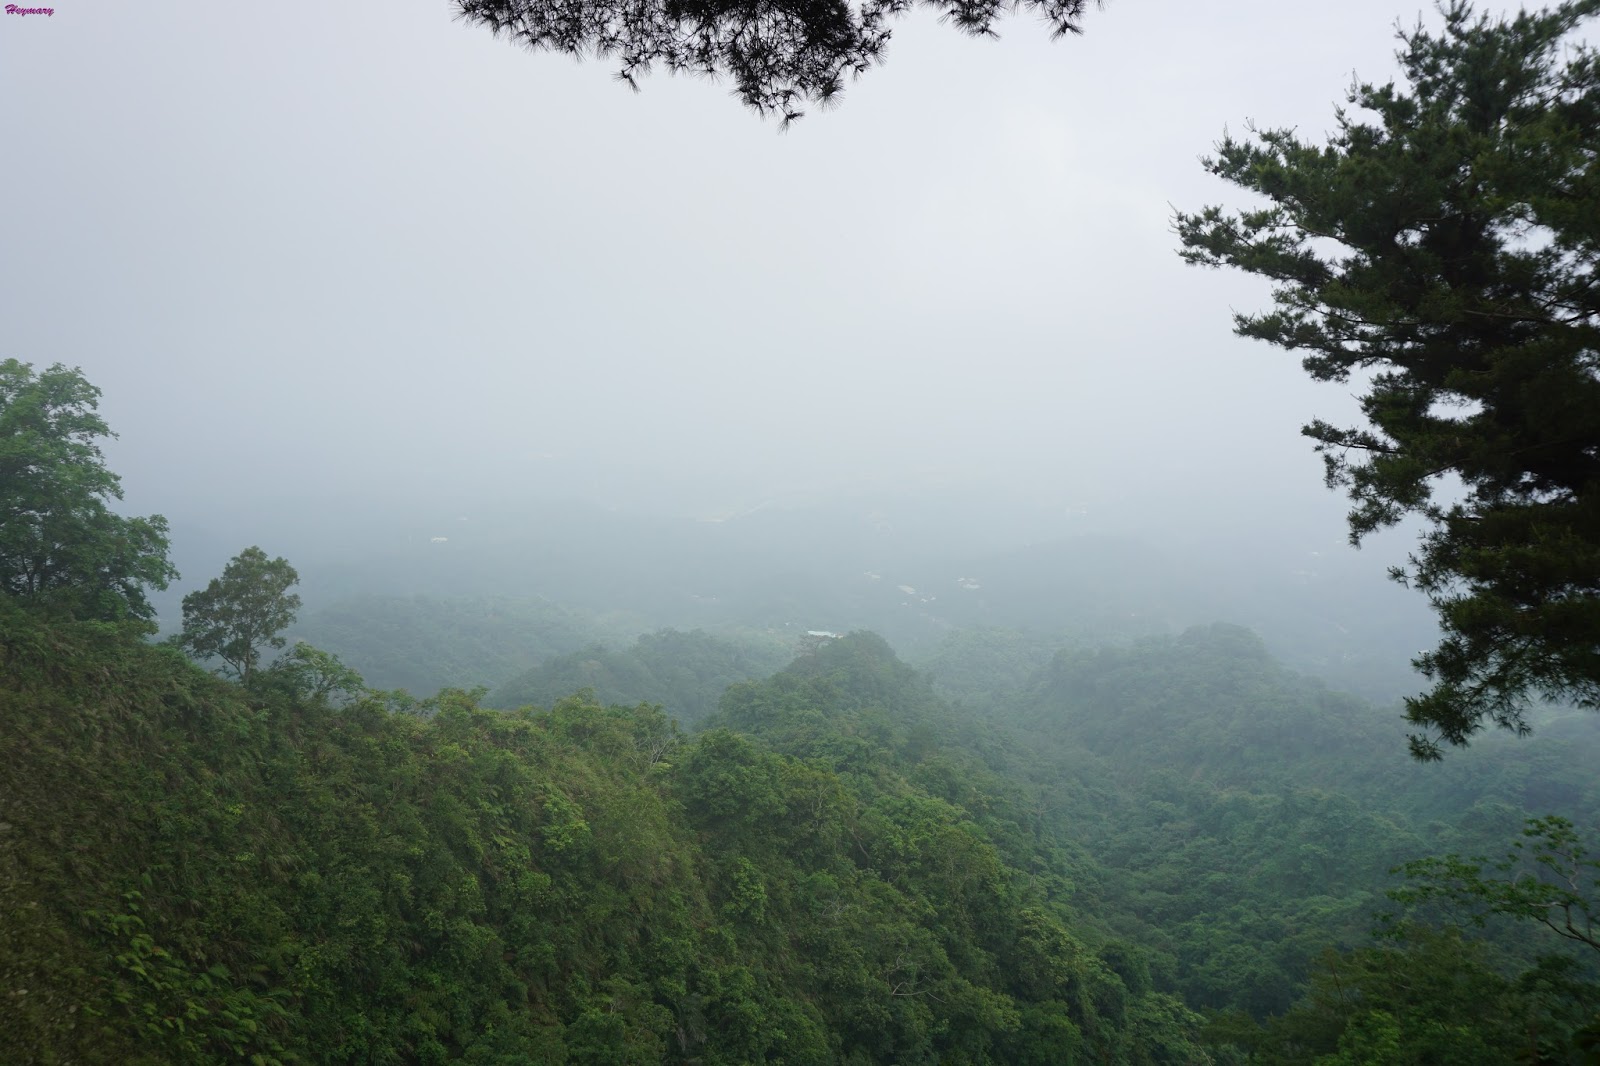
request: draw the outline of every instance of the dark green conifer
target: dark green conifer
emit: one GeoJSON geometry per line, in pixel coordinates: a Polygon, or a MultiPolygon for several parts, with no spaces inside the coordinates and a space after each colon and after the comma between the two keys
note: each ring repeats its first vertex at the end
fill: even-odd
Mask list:
{"type": "Polygon", "coordinates": [[[1251,129],[1247,138],[1224,137],[1207,169],[1268,202],[1241,212],[1214,207],[1176,218],[1184,258],[1198,265],[1238,267],[1274,282],[1274,309],[1235,317],[1236,331],[1300,353],[1316,380],[1357,384],[1366,424],[1347,428],[1316,419],[1303,429],[1325,458],[1327,483],[1350,493],[1352,541],[1414,515],[1426,525],[1410,564],[1392,574],[1430,597],[1443,627],[1442,643],[1414,660],[1433,688],[1408,702],[1414,755],[1438,759],[1442,743],[1463,744],[1488,721],[1523,732],[1526,699],[1534,695],[1600,708],[1600,201],[1600,65],[1579,32],[1600,10],[1597,0],[1573,0],[1546,11],[1491,21],[1460,1],[1442,8],[1443,29],[1401,32],[1403,84],[1356,84],[1327,144],[1309,143],[1289,129],[1251,129]]]}

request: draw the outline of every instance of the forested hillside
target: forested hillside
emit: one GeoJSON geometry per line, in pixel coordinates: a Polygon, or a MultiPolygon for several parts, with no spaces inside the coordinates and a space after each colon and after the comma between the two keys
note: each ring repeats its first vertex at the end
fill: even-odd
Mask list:
{"type": "Polygon", "coordinates": [[[1389,713],[1286,670],[1251,631],[1220,624],[1111,644],[1005,629],[948,630],[919,674],[874,633],[792,635],[793,628],[653,633],[614,653],[586,640],[606,622],[546,601],[371,599],[313,616],[341,647],[388,672],[376,690],[336,654],[298,640],[299,572],[252,545],[182,600],[182,626],[158,644],[152,590],[171,580],[164,518],[124,518],[104,505],[121,490],[97,449],[96,391],[73,370],[0,362],[0,505],[25,518],[3,528],[0,659],[0,1061],[26,1063],[1005,1063],[1584,1062],[1600,1045],[1593,893],[1600,864],[1584,850],[1599,811],[1600,722],[1548,708],[1532,741],[1500,737],[1426,769],[1407,762],[1389,713]],[[473,679],[537,661],[496,695],[514,711],[480,707],[483,686],[412,696],[393,680],[473,679]],[[1523,846],[1502,864],[1472,858],[1523,846]]]}
{"type": "Polygon", "coordinates": [[[772,635],[746,635],[742,639],[720,638],[699,630],[687,633],[667,630],[641,636],[629,647],[614,650],[598,645],[551,659],[495,688],[485,700],[489,706],[512,708],[527,705],[548,706],[563,697],[587,689],[602,703],[629,705],[656,703],[671,717],[687,726],[697,725],[715,711],[724,691],[732,684],[766,677],[786,664],[793,653],[795,643],[772,635]]]}
{"type": "MultiPolygon", "coordinates": [[[[423,704],[372,695],[330,700],[296,674],[267,672],[249,692],[209,677],[177,655],[100,624],[39,622],[7,608],[0,906],[6,941],[0,1037],[7,1062],[208,1062],[257,1055],[257,1061],[706,1062],[916,1062],[1197,1061],[1197,1017],[1140,978],[1116,952],[1097,954],[1072,928],[1071,912],[1027,870],[1003,820],[981,817],[915,781],[859,727],[876,719],[889,736],[927,724],[894,678],[899,668],[876,642],[859,651],[873,667],[856,681],[781,674],[769,687],[821,722],[804,757],[722,728],[685,740],[659,712],[566,701],[549,711],[491,712],[452,692],[423,704]],[[818,684],[837,690],[839,703],[817,703],[818,684]]],[[[728,708],[730,726],[765,688],[755,685],[728,708]]]]}
{"type": "MultiPolygon", "coordinates": [[[[1355,78],[1333,117],[1297,78],[1348,47],[1371,0],[1341,5],[1107,6],[1108,62],[1053,63],[1009,44],[969,51],[964,70],[911,69],[925,107],[863,100],[874,123],[752,148],[727,127],[674,127],[654,110],[600,123],[570,82],[536,79],[426,22],[447,6],[352,1],[318,8],[314,26],[230,4],[102,5],[93,19],[6,4],[7,62],[24,76],[0,117],[30,182],[2,223],[0,341],[0,1066],[1600,1066],[1600,77],[1599,0],[1502,13],[1455,0],[1400,24],[1392,80],[1355,78]],[[1163,125],[1239,116],[1257,82],[1274,113],[1224,133],[1198,168],[1163,125]],[[1234,333],[1290,356],[1283,373],[1205,340],[1241,296],[1234,333]],[[1174,279],[1180,263],[1251,275],[1207,292],[1174,279]],[[1232,186],[1209,207],[1164,161],[1232,186]],[[79,359],[116,392],[120,442],[79,359]]],[[[620,60],[619,76],[729,72],[745,103],[788,124],[877,63],[908,1],[455,0],[456,15],[527,45],[620,60]]],[[[1084,0],[959,0],[936,13],[978,37],[1022,7],[1075,35],[1084,0]]]]}
{"type": "Polygon", "coordinates": [[[446,687],[466,688],[495,684],[552,657],[574,652],[598,640],[615,639],[634,631],[630,620],[602,616],[537,598],[397,596],[368,595],[338,600],[303,615],[290,635],[334,652],[354,667],[377,689],[403,689],[426,696],[446,687]]]}
{"type": "Polygon", "coordinates": [[[1393,865],[1440,850],[1497,848],[1515,836],[1533,765],[1544,801],[1593,824],[1592,722],[1555,742],[1483,751],[1479,766],[1392,790],[1409,773],[1376,712],[1281,670],[1248,632],[1220,626],[1120,650],[1059,653],[1002,705],[956,709],[872,635],[825,642],[770,679],[731,686],[702,732],[687,736],[659,710],[563,699],[547,710],[490,711],[449,690],[428,701],[329,687],[318,674],[270,668],[248,689],[210,677],[175,653],[97,623],[54,623],[7,613],[0,772],[0,906],[6,943],[0,1046],[7,1062],[210,1062],[255,1055],[265,1062],[1307,1062],[1379,1039],[1402,1009],[1459,1017],[1438,1045],[1497,1062],[1537,1047],[1546,1061],[1581,1061],[1575,1035],[1600,1006],[1592,976],[1555,941],[1496,934],[1467,946],[1417,923],[1367,948],[1393,865]],[[1406,984],[1405,1003],[1329,1000],[1325,982],[1342,974],[1371,994],[1384,982],[1406,984]]]}
{"type": "MultiPolygon", "coordinates": [[[[1040,815],[1096,859],[1098,914],[1121,935],[1150,949],[1152,965],[1196,1007],[1241,1010],[1260,1017],[1282,1012],[1295,1000],[1325,947],[1365,944],[1379,914],[1393,914],[1384,892],[1398,884],[1390,869],[1430,853],[1500,854],[1518,837],[1527,811],[1557,813],[1588,826],[1600,815],[1600,795],[1592,770],[1600,750],[1600,724],[1589,717],[1553,717],[1532,738],[1490,737],[1443,765],[1419,768],[1404,754],[1402,725],[1394,714],[1331,691],[1276,664],[1253,633],[1220,624],[1120,648],[1063,651],[1024,681],[997,682],[995,690],[1014,694],[969,710],[1017,736],[1025,744],[1011,766],[1038,787],[1040,815]]],[[[1489,929],[1496,948],[1525,963],[1561,944],[1507,924],[1489,929]]],[[[935,668],[967,676],[953,645],[935,668]]],[[[980,662],[995,662],[994,634],[971,649],[980,662]]]]}

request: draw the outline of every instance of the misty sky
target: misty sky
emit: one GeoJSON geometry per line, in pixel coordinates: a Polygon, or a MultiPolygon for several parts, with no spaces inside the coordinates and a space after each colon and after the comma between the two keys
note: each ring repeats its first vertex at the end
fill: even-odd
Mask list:
{"type": "Polygon", "coordinates": [[[1104,513],[1313,525],[1337,545],[1345,502],[1320,487],[1320,464],[1296,430],[1312,416],[1347,417],[1351,390],[1310,385],[1292,356],[1231,337],[1229,311],[1263,305],[1262,284],[1180,264],[1170,212],[1230,198],[1197,164],[1226,126],[1293,125],[1319,135],[1353,76],[1390,77],[1396,20],[1415,21],[1419,8],[1377,2],[1115,0],[1086,19],[1086,35],[1053,43],[1033,19],[1006,20],[1000,41],[971,41],[923,14],[900,25],[886,63],[786,134],[741,108],[724,85],[653,75],[631,94],[605,64],[527,53],[457,20],[444,0],[349,0],[322,5],[56,0],[54,17],[0,17],[0,141],[10,166],[0,226],[0,355],[80,366],[104,392],[102,411],[122,437],[109,452],[134,510],[237,526],[240,545],[271,518],[418,496],[460,504],[582,494],[607,502],[708,513],[768,498],[886,483],[988,483],[1104,513]]]}

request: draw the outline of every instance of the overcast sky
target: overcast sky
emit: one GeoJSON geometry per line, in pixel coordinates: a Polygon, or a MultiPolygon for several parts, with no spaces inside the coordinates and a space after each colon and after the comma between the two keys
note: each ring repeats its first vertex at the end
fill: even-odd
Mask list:
{"type": "Polygon", "coordinates": [[[1296,430],[1311,417],[1349,415],[1347,390],[1309,384],[1293,356],[1231,337],[1229,312],[1265,303],[1259,282],[1186,267],[1175,257],[1170,212],[1230,197],[1197,163],[1226,126],[1289,125],[1320,135],[1353,76],[1390,77],[1396,20],[1415,21],[1420,9],[1383,0],[1345,2],[1116,0],[1086,17],[1084,37],[1052,42],[1034,19],[1006,20],[1000,41],[973,41],[923,15],[900,24],[885,63],[786,134],[741,108],[724,85],[654,75],[633,95],[605,64],[527,53],[455,19],[445,0],[349,0],[319,5],[118,0],[56,0],[54,17],[0,16],[0,142],[9,166],[0,221],[0,356],[80,366],[104,392],[102,411],[122,438],[110,452],[135,512],[226,515],[243,545],[268,514],[409,495],[510,499],[582,487],[600,499],[690,510],[729,507],[774,495],[904,479],[986,481],[1107,510],[1310,515],[1337,544],[1345,503],[1320,487],[1320,465],[1296,430]]]}

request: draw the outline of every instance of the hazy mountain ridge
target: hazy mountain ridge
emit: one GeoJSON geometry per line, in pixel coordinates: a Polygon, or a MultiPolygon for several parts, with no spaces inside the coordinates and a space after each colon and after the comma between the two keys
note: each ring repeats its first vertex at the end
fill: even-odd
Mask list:
{"type": "MultiPolygon", "coordinates": [[[[1017,628],[1060,643],[1094,643],[1178,632],[1222,619],[1256,629],[1289,664],[1341,688],[1388,701],[1417,688],[1408,660],[1437,633],[1424,605],[1391,585],[1364,558],[1336,545],[1293,551],[1276,546],[1091,531],[1035,544],[1008,542],[998,530],[1014,513],[978,496],[936,499],[873,496],[786,510],[777,506],[716,523],[571,505],[537,517],[489,510],[427,522],[408,518],[415,533],[389,533],[389,547],[371,544],[376,528],[320,539],[302,570],[308,606],[300,626],[308,640],[344,655],[376,679],[401,679],[425,694],[441,684],[497,686],[546,658],[596,642],[614,644],[663,628],[798,638],[810,629],[879,631],[908,654],[924,654],[952,631],[978,627],[1017,628]],[[460,667],[425,675],[389,667],[336,618],[392,596],[423,597],[393,609],[433,635],[433,659],[460,667]],[[520,657],[506,635],[467,624],[479,601],[519,601],[506,626],[533,650],[520,657]],[[474,641],[505,650],[485,655],[474,641]]],[[[282,549],[296,559],[294,537],[282,549]]],[[[372,620],[374,631],[397,620],[372,620]]]]}

